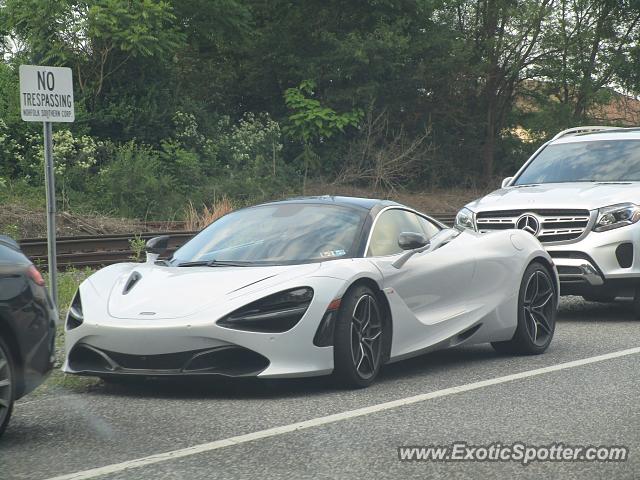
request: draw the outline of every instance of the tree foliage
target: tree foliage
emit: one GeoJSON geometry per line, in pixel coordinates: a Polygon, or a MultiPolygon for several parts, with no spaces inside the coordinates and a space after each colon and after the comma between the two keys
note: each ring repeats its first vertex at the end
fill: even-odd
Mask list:
{"type": "Polygon", "coordinates": [[[593,121],[595,109],[623,92],[634,97],[640,90],[640,8],[634,0],[368,0],[357,2],[264,0],[6,0],[0,3],[0,140],[0,185],[18,181],[39,185],[39,127],[19,120],[17,66],[24,63],[70,66],[74,73],[77,121],[59,136],[70,181],[64,181],[68,201],[103,210],[113,208],[128,214],[166,216],[190,199],[197,203],[222,194],[267,196],[299,191],[309,178],[332,181],[339,179],[392,188],[478,184],[512,172],[535,147],[559,129],[593,121]],[[91,164],[82,163],[86,145],[92,145],[91,164]],[[137,200],[127,208],[125,198],[130,190],[137,200]]]}
{"type": "Polygon", "coordinates": [[[302,143],[303,150],[299,158],[303,160],[304,175],[303,192],[306,185],[309,168],[317,168],[320,158],[314,151],[314,144],[329,139],[338,133],[344,133],[346,127],[356,127],[362,119],[364,113],[358,109],[340,114],[331,108],[322,105],[319,100],[312,98],[316,84],[311,80],[305,80],[297,87],[287,89],[284,94],[285,104],[291,112],[288,118],[289,124],[285,126],[284,132],[302,143]]]}

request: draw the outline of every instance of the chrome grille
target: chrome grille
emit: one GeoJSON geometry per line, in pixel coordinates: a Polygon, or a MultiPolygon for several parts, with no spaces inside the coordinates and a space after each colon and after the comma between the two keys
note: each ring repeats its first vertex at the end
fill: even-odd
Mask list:
{"type": "Polygon", "coordinates": [[[583,235],[589,226],[591,218],[590,211],[584,210],[540,209],[542,210],[512,210],[485,212],[476,213],[476,225],[479,232],[486,233],[493,231],[517,228],[516,223],[525,215],[532,215],[539,222],[539,230],[536,236],[542,243],[565,242],[577,239],[583,235]]]}

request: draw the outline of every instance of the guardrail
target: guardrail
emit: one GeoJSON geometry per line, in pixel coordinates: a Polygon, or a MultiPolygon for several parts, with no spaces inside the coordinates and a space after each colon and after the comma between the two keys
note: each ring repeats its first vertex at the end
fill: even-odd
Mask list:
{"type": "MultiPolygon", "coordinates": [[[[61,269],[104,266],[116,263],[129,261],[134,258],[134,253],[131,247],[131,241],[136,238],[147,240],[156,236],[169,235],[170,239],[167,253],[171,254],[195,235],[197,231],[167,231],[150,233],[89,236],[59,237],[56,242],[58,267],[61,269]]],[[[47,260],[47,238],[20,239],[19,243],[22,250],[31,260],[42,268],[46,270],[47,260]]],[[[447,225],[452,225],[455,219],[455,215],[449,214],[433,214],[432,217],[447,225]]]]}

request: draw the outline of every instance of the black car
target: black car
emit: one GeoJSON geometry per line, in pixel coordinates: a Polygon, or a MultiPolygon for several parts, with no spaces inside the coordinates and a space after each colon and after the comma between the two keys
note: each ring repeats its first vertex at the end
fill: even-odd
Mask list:
{"type": "Polygon", "coordinates": [[[10,419],[14,401],[29,393],[41,384],[51,370],[55,359],[54,348],[57,312],[47,292],[42,275],[26,256],[22,254],[17,243],[8,237],[0,236],[0,436],[4,431],[10,419]]]}

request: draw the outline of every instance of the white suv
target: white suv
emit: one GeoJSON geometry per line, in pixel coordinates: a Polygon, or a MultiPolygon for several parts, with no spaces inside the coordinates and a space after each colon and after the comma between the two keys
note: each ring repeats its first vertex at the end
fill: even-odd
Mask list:
{"type": "Polygon", "coordinates": [[[561,279],[561,294],[566,295],[582,295],[586,300],[608,302],[620,296],[633,297],[636,314],[640,319],[640,128],[578,127],[561,132],[535,152],[514,176],[504,179],[501,189],[470,203],[457,214],[456,223],[458,227],[473,229],[482,233],[513,228],[525,230],[536,236],[554,259],[561,279]]]}

